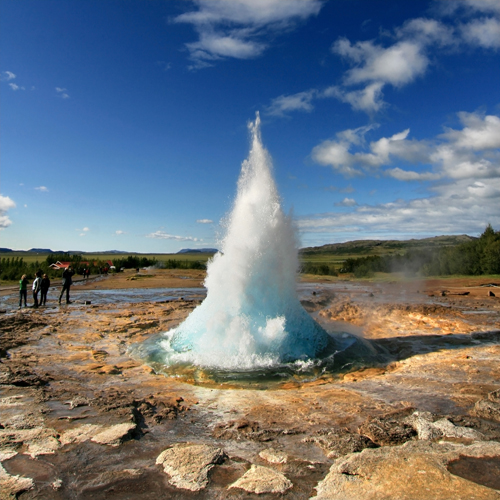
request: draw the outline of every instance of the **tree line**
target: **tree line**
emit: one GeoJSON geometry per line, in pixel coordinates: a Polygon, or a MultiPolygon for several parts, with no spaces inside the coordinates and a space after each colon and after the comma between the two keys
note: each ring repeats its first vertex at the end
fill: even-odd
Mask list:
{"type": "MultiPolygon", "coordinates": [[[[109,269],[110,265],[106,260],[94,259],[87,261],[84,256],[79,254],[59,253],[51,253],[42,261],[27,262],[21,257],[5,257],[0,259],[0,280],[9,281],[18,281],[24,273],[30,278],[38,271],[48,275],[50,279],[61,277],[63,270],[53,270],[50,265],[58,262],[69,262],[77,274],[82,274],[84,269],[88,269],[91,274],[97,274],[109,269]]],[[[147,267],[153,267],[171,269],[205,269],[206,267],[204,263],[197,261],[178,260],[172,259],[165,261],[160,261],[154,258],[150,258],[130,255],[125,258],[113,258],[114,272],[119,272],[123,269],[137,269],[147,267]]]]}
{"type": "Polygon", "coordinates": [[[434,276],[457,275],[479,275],[500,274],[500,231],[495,231],[489,224],[479,238],[453,247],[444,247],[428,249],[410,250],[400,255],[374,256],[346,259],[339,271],[341,273],[352,273],[357,277],[367,277],[377,272],[389,273],[394,272],[401,272],[411,275],[434,276]]]}

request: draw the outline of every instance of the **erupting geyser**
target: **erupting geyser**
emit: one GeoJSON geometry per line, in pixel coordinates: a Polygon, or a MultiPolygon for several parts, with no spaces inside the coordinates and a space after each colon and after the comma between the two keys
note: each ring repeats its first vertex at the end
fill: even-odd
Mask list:
{"type": "Polygon", "coordinates": [[[298,265],[297,242],[291,218],[283,213],[278,192],[272,174],[271,157],[262,144],[260,134],[260,119],[258,113],[255,122],[250,125],[252,140],[249,158],[243,162],[233,209],[226,222],[226,234],[221,244],[221,249],[208,264],[206,281],[207,297],[180,326],[165,333],[149,349],[149,358],[168,366],[187,365],[225,370],[246,370],[278,367],[282,363],[313,358],[326,349],[331,338],[309,315],[300,304],[296,291],[296,274],[298,265]]]}

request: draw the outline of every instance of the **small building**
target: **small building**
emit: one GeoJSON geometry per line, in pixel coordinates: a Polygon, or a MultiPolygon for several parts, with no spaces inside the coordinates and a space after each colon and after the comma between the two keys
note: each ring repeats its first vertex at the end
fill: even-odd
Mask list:
{"type": "Polygon", "coordinates": [[[55,263],[53,263],[49,265],[50,268],[54,270],[66,269],[73,263],[69,262],[62,262],[58,261],[55,263]]]}

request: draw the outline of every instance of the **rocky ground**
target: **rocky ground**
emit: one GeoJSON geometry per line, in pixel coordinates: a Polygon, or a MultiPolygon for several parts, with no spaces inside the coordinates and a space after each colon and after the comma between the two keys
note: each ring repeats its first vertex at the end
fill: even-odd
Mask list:
{"type": "Polygon", "coordinates": [[[0,322],[0,498],[41,499],[122,499],[161,498],[226,499],[261,498],[362,500],[367,499],[500,499],[500,289],[483,280],[392,283],[333,282],[301,284],[300,295],[305,308],[330,330],[354,333],[378,356],[365,366],[345,366],[337,373],[325,373],[313,380],[293,379],[259,388],[220,385],[209,379],[189,383],[163,375],[129,356],[128,346],[179,324],[202,299],[201,275],[194,273],[142,273],[92,281],[73,288],[73,304],[59,306],[53,293],[46,308],[16,310],[17,294],[4,289],[0,322]],[[129,287],[126,295],[92,295],[97,290],[118,290],[129,287]],[[184,287],[167,293],[155,289],[169,286],[184,287]],[[144,288],[150,288],[152,295],[144,298],[144,288]]]}

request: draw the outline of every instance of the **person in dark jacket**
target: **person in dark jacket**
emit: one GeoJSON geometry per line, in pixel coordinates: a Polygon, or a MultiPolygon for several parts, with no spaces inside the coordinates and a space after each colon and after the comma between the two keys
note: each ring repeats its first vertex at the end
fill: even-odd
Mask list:
{"type": "Polygon", "coordinates": [[[37,309],[39,305],[38,300],[38,294],[41,288],[41,280],[42,282],[41,276],[41,272],[37,271],[35,275],[35,278],[33,282],[32,288],[34,304],[33,307],[37,309]]]}
{"type": "Polygon", "coordinates": [[[27,307],[27,290],[28,280],[26,274],[23,274],[19,282],[20,286],[19,303],[19,308],[21,308],[23,299],[24,299],[24,306],[27,307]]]}
{"type": "Polygon", "coordinates": [[[41,288],[40,305],[44,305],[46,304],[47,294],[50,287],[50,280],[47,275],[48,274],[43,274],[41,282],[41,288]]]}
{"type": "Polygon", "coordinates": [[[64,293],[66,290],[66,303],[69,304],[71,303],[70,298],[70,287],[72,283],[72,277],[74,273],[71,266],[68,266],[63,273],[62,278],[62,288],[61,293],[59,299],[59,303],[61,303],[61,300],[64,293]]]}

